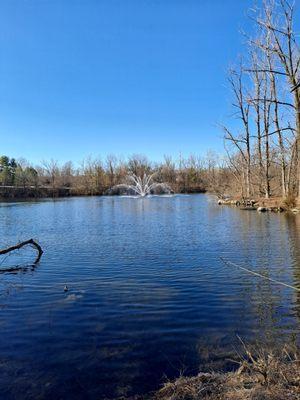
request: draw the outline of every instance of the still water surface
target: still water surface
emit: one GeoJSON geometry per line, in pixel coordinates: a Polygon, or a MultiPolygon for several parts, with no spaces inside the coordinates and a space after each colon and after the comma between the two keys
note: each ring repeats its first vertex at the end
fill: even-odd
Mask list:
{"type": "MultiPolygon", "coordinates": [[[[214,199],[207,195],[180,195],[171,197],[153,197],[141,199],[114,197],[75,198],[31,203],[0,203],[0,247],[33,237],[38,239],[45,251],[40,263],[35,269],[28,268],[15,274],[7,273],[0,274],[0,399],[102,399],[148,392],[159,387],[165,379],[178,376],[180,372],[195,374],[201,369],[229,367],[227,359],[237,345],[237,334],[247,341],[259,340],[267,342],[296,340],[299,332],[300,295],[291,289],[270,283],[223,264],[221,257],[300,288],[300,217],[286,214],[263,214],[217,206],[214,199]],[[70,287],[68,292],[63,292],[66,284],[70,287]]],[[[18,263],[26,264],[33,260],[33,249],[28,249],[2,260],[1,268],[18,263]]]]}

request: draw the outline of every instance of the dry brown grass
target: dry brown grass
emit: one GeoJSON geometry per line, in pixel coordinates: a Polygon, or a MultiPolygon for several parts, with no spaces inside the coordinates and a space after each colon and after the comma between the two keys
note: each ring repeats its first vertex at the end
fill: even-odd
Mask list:
{"type": "Polygon", "coordinates": [[[288,209],[292,209],[296,207],[297,205],[297,199],[293,196],[290,195],[286,197],[283,201],[283,205],[288,209]]]}
{"type": "Polygon", "coordinates": [[[297,352],[284,347],[279,352],[272,351],[251,349],[243,344],[244,350],[244,356],[240,358],[238,371],[221,374],[213,373],[207,374],[201,373],[195,377],[181,377],[172,382],[167,382],[163,387],[154,397],[157,400],[300,400],[300,360],[297,352]]]}

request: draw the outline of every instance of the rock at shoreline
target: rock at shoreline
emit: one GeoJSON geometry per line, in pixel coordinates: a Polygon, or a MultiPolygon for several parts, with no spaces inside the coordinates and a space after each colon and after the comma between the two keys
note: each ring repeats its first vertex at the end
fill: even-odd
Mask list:
{"type": "Polygon", "coordinates": [[[226,199],[219,199],[218,201],[218,205],[229,205],[240,206],[241,204],[242,203],[238,200],[226,199]]]}
{"type": "MultiPolygon", "coordinates": [[[[239,199],[227,199],[229,198],[224,199],[220,198],[222,199],[218,199],[218,205],[231,205],[239,207],[240,210],[256,210],[259,212],[272,212],[279,213],[290,210],[285,206],[282,200],[276,198],[255,200],[239,199]]],[[[300,212],[300,208],[295,208],[291,210],[294,214],[300,212]]]]}
{"type": "Polygon", "coordinates": [[[296,208],[293,208],[291,211],[295,214],[299,213],[300,211],[300,209],[296,208]]]}
{"type": "Polygon", "coordinates": [[[257,208],[258,213],[259,212],[265,212],[269,210],[265,207],[261,207],[263,206],[257,208]]]}

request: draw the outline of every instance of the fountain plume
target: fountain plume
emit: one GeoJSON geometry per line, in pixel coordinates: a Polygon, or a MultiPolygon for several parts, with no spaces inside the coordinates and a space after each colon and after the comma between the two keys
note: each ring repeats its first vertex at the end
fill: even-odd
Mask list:
{"type": "Polygon", "coordinates": [[[160,191],[160,193],[172,193],[171,189],[164,183],[160,183],[152,181],[156,173],[149,175],[144,173],[141,177],[133,173],[127,177],[127,184],[123,184],[117,185],[110,189],[112,193],[120,190],[123,191],[125,190],[135,194],[136,196],[144,197],[151,194],[156,191],[160,191]]]}
{"type": "Polygon", "coordinates": [[[131,182],[132,180],[133,184],[132,185],[128,185],[128,188],[133,190],[136,194],[142,197],[144,197],[149,194],[150,194],[152,189],[157,185],[155,182],[151,183],[153,178],[154,174],[150,175],[143,174],[142,178],[134,174],[133,174],[128,177],[131,182]]]}

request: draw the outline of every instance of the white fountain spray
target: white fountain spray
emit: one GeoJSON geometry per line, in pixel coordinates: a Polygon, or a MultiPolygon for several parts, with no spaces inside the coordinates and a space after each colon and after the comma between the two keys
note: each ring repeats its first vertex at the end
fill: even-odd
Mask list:
{"type": "Polygon", "coordinates": [[[160,193],[166,193],[170,194],[171,190],[169,186],[165,183],[153,182],[153,179],[156,174],[148,175],[144,173],[141,177],[135,174],[132,174],[127,177],[127,183],[116,185],[110,190],[118,190],[125,191],[129,191],[134,193],[140,197],[144,197],[156,191],[160,191],[160,193]]]}
{"type": "Polygon", "coordinates": [[[132,185],[128,185],[128,188],[133,190],[136,194],[142,197],[144,197],[149,194],[150,194],[152,189],[158,184],[154,182],[152,183],[151,183],[153,179],[154,174],[150,175],[143,174],[142,178],[134,174],[133,174],[128,177],[131,182],[132,180],[133,184],[132,185]]]}

